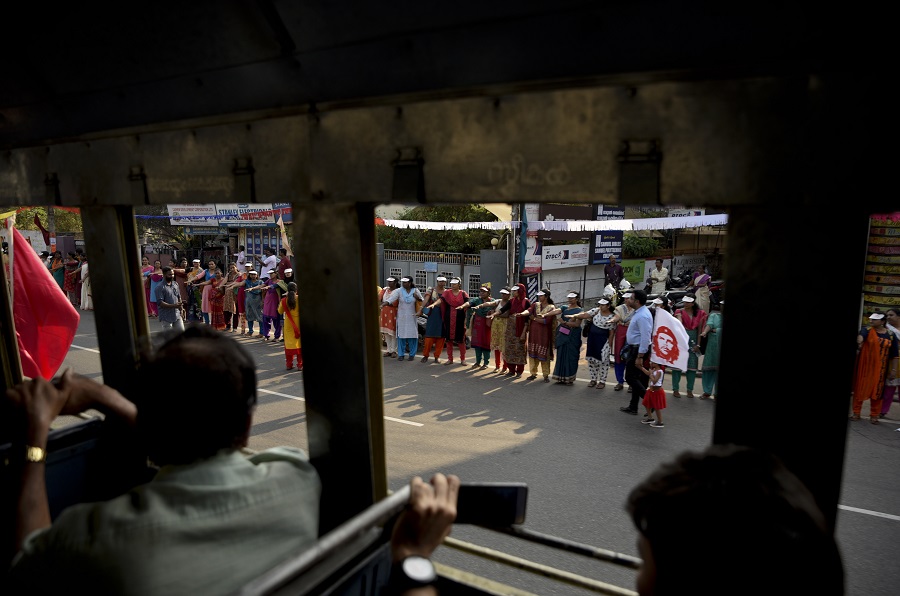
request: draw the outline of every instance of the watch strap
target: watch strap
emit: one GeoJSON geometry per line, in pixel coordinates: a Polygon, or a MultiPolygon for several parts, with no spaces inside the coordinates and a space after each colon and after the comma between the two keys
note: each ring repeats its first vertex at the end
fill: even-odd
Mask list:
{"type": "Polygon", "coordinates": [[[32,463],[42,463],[46,461],[47,453],[46,449],[35,446],[26,446],[25,453],[25,461],[32,463]]]}

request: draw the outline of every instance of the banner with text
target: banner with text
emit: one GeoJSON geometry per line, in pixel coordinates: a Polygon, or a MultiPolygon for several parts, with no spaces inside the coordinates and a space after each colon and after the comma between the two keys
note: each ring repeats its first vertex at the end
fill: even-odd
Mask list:
{"type": "Polygon", "coordinates": [[[589,244],[573,244],[571,245],[561,245],[544,247],[542,251],[542,271],[588,265],[588,260],[589,244]]]}

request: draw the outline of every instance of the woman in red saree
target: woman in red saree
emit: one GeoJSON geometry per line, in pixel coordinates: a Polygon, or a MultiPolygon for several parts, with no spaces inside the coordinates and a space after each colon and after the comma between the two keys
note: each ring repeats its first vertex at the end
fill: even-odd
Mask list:
{"type": "Polygon", "coordinates": [[[461,366],[465,364],[465,355],[466,351],[465,340],[466,329],[465,324],[465,311],[456,309],[468,301],[468,294],[460,288],[460,281],[457,277],[450,281],[450,289],[445,290],[441,297],[443,312],[443,336],[445,340],[448,359],[443,364],[448,365],[453,363],[453,349],[454,343],[458,346],[461,366]]]}
{"type": "Polygon", "coordinates": [[[550,362],[554,359],[554,348],[558,318],[554,313],[557,309],[551,298],[549,288],[537,292],[538,301],[530,306],[528,310],[520,314],[516,317],[527,319],[528,331],[527,352],[530,366],[530,375],[527,380],[533,380],[537,378],[538,362],[540,364],[544,382],[549,382],[551,370],[550,362]]]}
{"type": "Polygon", "coordinates": [[[709,313],[697,307],[696,296],[688,294],[682,298],[683,306],[674,313],[674,317],[682,323],[688,335],[690,342],[690,349],[685,373],[677,369],[671,369],[673,397],[680,398],[680,382],[682,375],[686,376],[687,397],[694,398],[693,390],[699,366],[699,334],[706,325],[709,313]]]}
{"type": "Polygon", "coordinates": [[[78,282],[80,278],[80,274],[81,264],[78,260],[75,252],[68,252],[68,258],[65,262],[64,269],[64,284],[63,288],[66,293],[68,299],[73,306],[77,309],[80,305],[80,293],[78,289],[78,282]]]}
{"type": "Polygon", "coordinates": [[[870,326],[861,328],[857,337],[858,348],[853,383],[853,395],[851,420],[860,420],[863,401],[870,401],[870,423],[878,424],[881,410],[883,391],[888,372],[888,366],[891,359],[897,357],[900,350],[897,337],[886,327],[884,313],[872,313],[869,317],[870,326]]]}
{"type": "Polygon", "coordinates": [[[525,345],[527,320],[523,317],[516,317],[517,314],[527,310],[532,305],[526,296],[526,289],[523,283],[511,287],[511,296],[507,304],[502,307],[500,313],[509,312],[509,318],[505,331],[503,355],[504,365],[509,371],[505,376],[522,376],[527,359],[526,347],[525,345]]]}
{"type": "Polygon", "coordinates": [[[208,293],[209,311],[211,320],[210,324],[216,329],[222,331],[226,330],[226,324],[224,314],[224,289],[225,281],[223,277],[222,271],[217,269],[214,273],[210,281],[208,293]]]}

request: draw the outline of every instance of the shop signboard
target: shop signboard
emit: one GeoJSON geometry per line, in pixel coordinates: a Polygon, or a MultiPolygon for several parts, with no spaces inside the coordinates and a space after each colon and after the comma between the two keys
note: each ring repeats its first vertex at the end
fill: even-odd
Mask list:
{"type": "Polygon", "coordinates": [[[219,226],[218,221],[216,208],[216,204],[168,204],[167,207],[171,225],[198,227],[205,226],[219,226]]]}
{"type": "Polygon", "coordinates": [[[603,264],[608,264],[610,255],[614,255],[618,259],[616,260],[621,262],[623,246],[624,232],[620,230],[599,231],[593,234],[590,250],[590,264],[594,265],[603,264]]]}
{"type": "Polygon", "coordinates": [[[536,237],[528,236],[525,257],[524,266],[520,273],[523,274],[529,274],[540,273],[542,266],[542,260],[541,241],[536,237]]]}

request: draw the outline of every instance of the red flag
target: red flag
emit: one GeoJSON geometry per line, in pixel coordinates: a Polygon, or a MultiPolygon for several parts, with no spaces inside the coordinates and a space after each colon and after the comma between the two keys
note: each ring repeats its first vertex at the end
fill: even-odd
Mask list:
{"type": "Polygon", "coordinates": [[[39,216],[35,213],[34,219],[34,223],[40,230],[42,234],[45,243],[49,248],[50,244],[50,234],[48,230],[44,228],[40,220],[39,216]]]}
{"type": "Polygon", "coordinates": [[[13,315],[24,376],[33,378],[42,377],[49,380],[55,375],[62,363],[72,343],[81,316],[68,300],[46,267],[18,230],[13,228],[13,315]]]}

